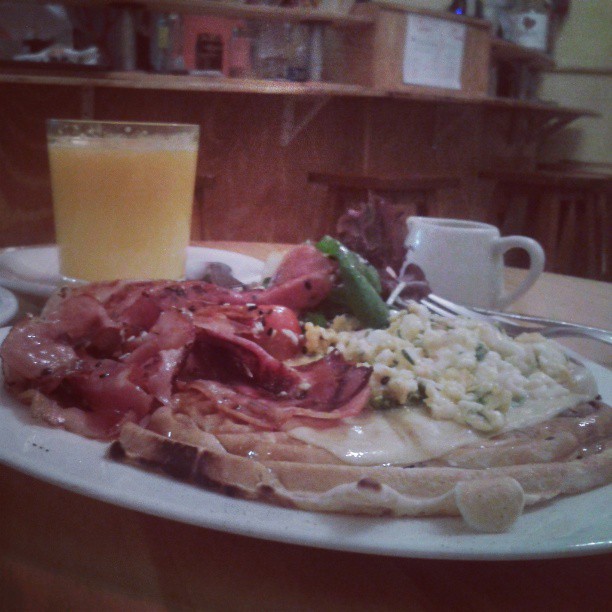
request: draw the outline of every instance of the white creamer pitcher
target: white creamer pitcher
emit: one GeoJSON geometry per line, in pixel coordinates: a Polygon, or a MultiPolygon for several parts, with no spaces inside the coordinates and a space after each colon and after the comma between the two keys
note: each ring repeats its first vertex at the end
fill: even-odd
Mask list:
{"type": "Polygon", "coordinates": [[[416,264],[422,268],[434,293],[461,304],[489,308],[502,309],[522,295],[532,286],[544,269],[545,256],[542,247],[533,239],[521,236],[500,237],[498,228],[489,224],[466,220],[424,217],[408,217],[408,233],[405,244],[407,250],[405,262],[416,264]],[[513,248],[522,248],[529,254],[530,268],[521,284],[513,292],[505,293],[503,271],[503,253],[513,248]]]}

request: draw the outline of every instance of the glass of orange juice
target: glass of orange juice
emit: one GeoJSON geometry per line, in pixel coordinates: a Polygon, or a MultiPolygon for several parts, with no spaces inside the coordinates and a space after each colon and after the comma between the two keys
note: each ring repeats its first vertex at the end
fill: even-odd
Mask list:
{"type": "Polygon", "coordinates": [[[113,122],[50,119],[46,122],[56,236],[59,248],[60,272],[64,277],[88,281],[99,281],[117,279],[184,279],[186,250],[189,241],[200,126],[180,124],[113,122]]]}

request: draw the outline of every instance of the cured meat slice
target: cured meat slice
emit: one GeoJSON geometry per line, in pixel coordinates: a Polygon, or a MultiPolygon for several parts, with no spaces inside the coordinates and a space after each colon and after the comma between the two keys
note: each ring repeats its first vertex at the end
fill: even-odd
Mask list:
{"type": "Polygon", "coordinates": [[[26,391],[22,397],[23,401],[28,401],[32,416],[36,419],[54,427],[61,427],[67,430],[86,437],[101,439],[115,438],[123,424],[136,418],[131,412],[120,413],[112,409],[95,412],[89,412],[77,407],[69,407],[61,406],[55,401],[37,391],[26,391]]]}
{"type": "Polygon", "coordinates": [[[58,295],[51,298],[43,311],[43,317],[48,318],[65,300],[79,296],[87,296],[102,304],[113,320],[143,328],[152,325],[160,311],[170,309],[197,309],[203,306],[228,304],[239,305],[274,305],[285,306],[297,311],[313,308],[327,296],[334,283],[336,264],[322,254],[312,245],[300,245],[286,254],[267,287],[231,288],[197,280],[185,281],[142,281],[138,282],[114,281],[86,285],[69,289],[64,287],[58,295]]]}
{"type": "Polygon", "coordinates": [[[51,389],[55,388],[66,374],[79,365],[78,360],[78,350],[84,348],[94,355],[101,352],[112,352],[117,348],[119,340],[119,326],[111,320],[102,306],[90,296],[80,295],[71,300],[62,302],[45,318],[27,319],[13,327],[0,349],[6,386],[21,391],[31,384],[38,388],[51,389]]]}
{"type": "Polygon", "coordinates": [[[268,287],[258,301],[262,303],[281,304],[297,310],[303,310],[315,307],[327,296],[332,288],[337,264],[323,255],[313,245],[305,244],[290,250],[281,262],[268,287]]]}
{"type": "Polygon", "coordinates": [[[301,351],[301,330],[294,309],[310,307],[325,298],[333,283],[335,265],[310,245],[303,245],[287,255],[267,288],[222,287],[202,281],[105,282],[62,290],[48,301],[39,318],[32,318],[14,327],[1,348],[6,384],[13,394],[31,405],[36,401],[36,414],[47,422],[94,437],[111,437],[125,420],[140,422],[159,406],[171,403],[178,389],[191,386],[210,406],[239,423],[247,422],[265,429],[281,429],[292,417],[331,421],[359,412],[367,402],[370,369],[351,365],[338,355],[321,359],[319,363],[298,369],[281,361],[301,351]],[[270,304],[271,299],[285,301],[285,305],[270,304]],[[82,410],[89,415],[79,419],[76,410],[82,410]]]}
{"type": "Polygon", "coordinates": [[[130,380],[160,402],[165,403],[169,401],[174,389],[174,382],[176,375],[184,360],[185,355],[195,336],[192,324],[186,317],[174,310],[169,310],[162,313],[148,333],[142,335],[137,341],[133,341],[136,347],[133,351],[126,354],[123,361],[130,369],[130,380]]]}

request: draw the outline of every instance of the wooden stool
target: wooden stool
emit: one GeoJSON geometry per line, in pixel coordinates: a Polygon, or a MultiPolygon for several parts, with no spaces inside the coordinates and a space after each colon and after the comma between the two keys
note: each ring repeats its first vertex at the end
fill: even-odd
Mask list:
{"type": "Polygon", "coordinates": [[[351,204],[367,201],[369,194],[376,194],[394,203],[412,207],[410,214],[426,216],[431,213],[430,204],[438,189],[459,187],[460,182],[457,176],[449,175],[414,175],[399,177],[385,177],[369,175],[311,172],[308,176],[309,182],[324,184],[328,186],[328,200],[335,213],[336,221],[351,204]]]}
{"type": "Polygon", "coordinates": [[[482,171],[479,177],[495,181],[493,200],[497,205],[498,223],[503,235],[520,233],[531,236],[541,243],[547,258],[546,270],[550,271],[602,280],[610,280],[610,238],[612,231],[609,207],[612,179],[611,175],[582,172],[563,172],[541,171],[522,172],[500,171],[482,171]]]}

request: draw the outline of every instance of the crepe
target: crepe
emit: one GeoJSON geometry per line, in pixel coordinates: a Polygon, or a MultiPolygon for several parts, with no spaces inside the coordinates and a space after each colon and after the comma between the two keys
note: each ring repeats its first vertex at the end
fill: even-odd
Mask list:
{"type": "Polygon", "coordinates": [[[164,409],[148,430],[130,423],[124,426],[118,440],[111,446],[111,456],[141,466],[148,466],[175,477],[234,496],[265,501],[302,510],[384,516],[461,516],[472,528],[487,532],[499,532],[507,529],[518,519],[524,508],[564,494],[575,494],[612,482],[612,450],[609,443],[612,430],[612,408],[595,400],[578,406],[540,424],[494,436],[485,442],[464,446],[428,462],[403,466],[376,465],[358,466],[342,463],[333,454],[281,432],[227,431],[226,424],[216,421],[202,429],[187,415],[164,409]]]}

